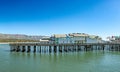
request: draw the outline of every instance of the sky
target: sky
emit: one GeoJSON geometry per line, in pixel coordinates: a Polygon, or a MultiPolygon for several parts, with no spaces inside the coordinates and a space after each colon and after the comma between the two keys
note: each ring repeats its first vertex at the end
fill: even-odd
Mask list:
{"type": "Polygon", "coordinates": [[[50,35],[54,34],[81,33],[85,33],[94,35],[98,35],[102,37],[104,39],[106,39],[107,36],[120,35],[120,0],[0,0],[0,33],[11,34],[18,34],[37,35],[50,35]]]}

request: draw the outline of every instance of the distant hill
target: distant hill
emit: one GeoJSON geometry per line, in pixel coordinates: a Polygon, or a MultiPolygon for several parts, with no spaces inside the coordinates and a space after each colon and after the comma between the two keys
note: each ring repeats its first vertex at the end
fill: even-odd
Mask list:
{"type": "Polygon", "coordinates": [[[0,40],[5,40],[6,39],[13,40],[11,39],[22,40],[39,40],[44,37],[49,37],[47,36],[36,36],[38,35],[34,36],[36,35],[32,36],[33,35],[29,36],[31,35],[18,34],[4,34],[0,33],[0,40]]]}

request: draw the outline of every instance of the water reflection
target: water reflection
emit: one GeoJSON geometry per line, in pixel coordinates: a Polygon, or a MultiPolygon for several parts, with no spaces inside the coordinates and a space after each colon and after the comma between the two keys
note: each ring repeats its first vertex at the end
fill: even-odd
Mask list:
{"type": "Polygon", "coordinates": [[[17,52],[13,52],[11,53],[10,51],[10,56],[14,58],[18,57],[19,58],[26,58],[30,59],[28,58],[38,59],[36,58],[49,60],[55,62],[57,62],[59,60],[67,60],[68,58],[69,61],[73,61],[74,60],[76,62],[75,60],[79,60],[78,61],[82,59],[85,60],[83,59],[90,60],[93,58],[99,59],[99,58],[106,53],[102,52],[98,52],[100,53],[96,52],[82,52],[78,53],[80,52],[75,53],[77,52],[73,53],[63,53],[55,54],[57,53],[52,54],[51,52],[51,54],[47,54],[33,53],[25,53],[17,52]]]}

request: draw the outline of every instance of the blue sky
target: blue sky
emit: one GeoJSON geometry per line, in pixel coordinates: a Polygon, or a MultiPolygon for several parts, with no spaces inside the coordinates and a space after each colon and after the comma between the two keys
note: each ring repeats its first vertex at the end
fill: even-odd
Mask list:
{"type": "Polygon", "coordinates": [[[120,0],[0,0],[0,33],[20,34],[37,35],[47,35],[56,34],[71,33],[75,32],[92,34],[101,36],[104,40],[107,36],[116,35],[120,35],[120,0]]]}

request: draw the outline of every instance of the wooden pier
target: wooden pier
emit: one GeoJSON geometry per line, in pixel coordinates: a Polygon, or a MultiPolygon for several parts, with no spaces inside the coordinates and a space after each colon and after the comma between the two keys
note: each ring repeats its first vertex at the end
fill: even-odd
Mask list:
{"type": "Polygon", "coordinates": [[[69,43],[65,44],[61,44],[47,43],[33,42],[18,42],[14,43],[9,43],[10,47],[10,51],[13,52],[32,52],[36,53],[34,52],[45,53],[57,53],[68,52],[72,52],[87,51],[100,50],[104,50],[103,51],[105,50],[114,51],[120,51],[120,43],[81,43],[83,44],[79,43],[75,43],[67,44],[69,43]]]}

